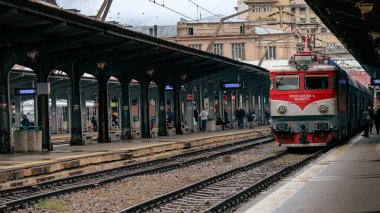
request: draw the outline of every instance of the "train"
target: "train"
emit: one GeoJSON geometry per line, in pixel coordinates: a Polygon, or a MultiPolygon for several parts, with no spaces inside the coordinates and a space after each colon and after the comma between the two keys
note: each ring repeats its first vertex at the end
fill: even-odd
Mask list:
{"type": "Polygon", "coordinates": [[[274,68],[269,72],[270,92],[271,130],[274,138],[280,146],[282,145],[290,149],[293,147],[313,147],[324,146],[335,141],[340,141],[351,133],[362,129],[361,116],[362,112],[369,106],[373,106],[373,97],[369,88],[365,86],[342,69],[331,59],[312,51],[297,52],[292,58],[287,66],[274,68]]]}

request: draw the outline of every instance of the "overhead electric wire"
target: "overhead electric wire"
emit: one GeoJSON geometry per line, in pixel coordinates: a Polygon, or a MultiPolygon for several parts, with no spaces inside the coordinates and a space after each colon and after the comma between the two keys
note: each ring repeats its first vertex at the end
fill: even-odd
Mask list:
{"type": "Polygon", "coordinates": [[[168,7],[163,4],[158,3],[154,0],[147,0],[153,3],[163,7],[169,10],[182,16],[192,20],[194,21],[198,21],[197,20],[190,17],[182,13],[168,7]]]}
{"type": "Polygon", "coordinates": [[[191,0],[187,0],[190,2],[200,8],[209,13],[218,17],[223,18],[223,17],[210,11],[199,5],[191,0]]]}

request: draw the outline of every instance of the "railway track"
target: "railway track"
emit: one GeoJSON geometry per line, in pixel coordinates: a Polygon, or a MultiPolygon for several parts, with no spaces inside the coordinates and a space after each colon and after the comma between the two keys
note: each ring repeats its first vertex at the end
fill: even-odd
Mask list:
{"type": "Polygon", "coordinates": [[[314,154],[302,155],[298,155],[290,154],[285,152],[278,155],[269,157],[265,159],[225,172],[172,192],[163,195],[128,208],[119,212],[222,212],[237,205],[242,201],[253,195],[257,194],[262,190],[298,169],[328,150],[330,146],[314,154]]]}
{"type": "Polygon", "coordinates": [[[125,178],[142,175],[151,174],[168,171],[199,163],[219,157],[224,155],[228,155],[249,149],[268,143],[273,142],[272,138],[267,137],[260,138],[242,141],[208,149],[193,151],[187,153],[146,162],[133,164],[98,172],[73,176],[68,178],[49,181],[43,183],[4,190],[0,190],[0,212],[5,212],[9,210],[14,210],[19,208],[23,208],[38,201],[38,200],[50,197],[83,189],[93,188],[104,184],[117,181],[125,178]]]}

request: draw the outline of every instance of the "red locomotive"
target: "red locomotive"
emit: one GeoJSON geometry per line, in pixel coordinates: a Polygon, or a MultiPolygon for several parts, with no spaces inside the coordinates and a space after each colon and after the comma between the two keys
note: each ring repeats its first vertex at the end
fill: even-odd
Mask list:
{"type": "Polygon", "coordinates": [[[370,90],[348,74],[332,61],[324,58],[314,52],[307,51],[297,53],[289,62],[289,66],[276,68],[270,72],[270,89],[271,109],[272,131],[274,138],[280,145],[284,145],[288,147],[323,146],[333,141],[334,139],[339,140],[345,137],[350,133],[361,128],[361,121],[360,117],[363,110],[373,101],[370,90]]]}

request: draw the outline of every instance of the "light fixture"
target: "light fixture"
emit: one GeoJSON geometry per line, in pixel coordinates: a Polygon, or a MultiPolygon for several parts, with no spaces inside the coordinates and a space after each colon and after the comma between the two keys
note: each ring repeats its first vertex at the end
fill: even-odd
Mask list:
{"type": "Polygon", "coordinates": [[[372,38],[373,42],[373,44],[380,44],[380,32],[371,32],[369,33],[372,38]]]}
{"type": "Polygon", "coordinates": [[[365,1],[361,1],[356,3],[356,8],[357,6],[360,10],[362,15],[362,20],[367,20],[369,15],[372,11],[374,6],[374,3],[364,2],[365,1]]]}
{"type": "Polygon", "coordinates": [[[212,79],[208,79],[207,82],[210,86],[213,82],[213,80],[212,79]]]}
{"type": "Polygon", "coordinates": [[[380,60],[380,47],[376,47],[374,50],[376,54],[378,59],[380,60]]]}
{"type": "Polygon", "coordinates": [[[101,70],[105,70],[104,69],[106,65],[106,62],[102,61],[97,63],[97,67],[101,70]]]}
{"type": "Polygon", "coordinates": [[[187,77],[187,74],[184,73],[180,75],[181,80],[185,81],[187,77]]]}
{"type": "Polygon", "coordinates": [[[28,58],[33,62],[36,62],[38,57],[39,53],[38,51],[33,49],[33,50],[28,51],[27,54],[28,58]]]}
{"type": "Polygon", "coordinates": [[[147,70],[146,73],[149,77],[153,77],[153,75],[155,71],[153,68],[151,68],[147,70]]]}

